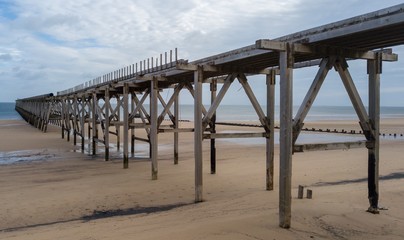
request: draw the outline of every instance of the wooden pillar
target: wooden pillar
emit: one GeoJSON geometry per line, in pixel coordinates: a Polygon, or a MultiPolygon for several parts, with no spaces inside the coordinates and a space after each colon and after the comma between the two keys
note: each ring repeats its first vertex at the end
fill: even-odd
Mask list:
{"type": "Polygon", "coordinates": [[[77,95],[74,95],[73,104],[73,142],[75,147],[77,144],[77,118],[78,106],[78,102],[77,95]]]}
{"type": "Polygon", "coordinates": [[[88,134],[88,152],[89,154],[92,150],[91,151],[92,146],[92,142],[91,125],[90,119],[92,119],[92,110],[91,112],[92,106],[92,95],[91,95],[87,98],[88,116],[87,126],[88,134]]]}
{"type": "Polygon", "coordinates": [[[157,180],[158,174],[158,164],[157,166],[158,160],[158,135],[157,137],[158,131],[158,82],[156,78],[152,78],[154,79],[149,83],[151,84],[150,93],[150,115],[151,119],[150,134],[150,151],[152,166],[152,180],[157,180]]]}
{"type": "MultiPolygon", "coordinates": [[[[117,111],[116,115],[117,113],[117,121],[120,122],[121,120],[121,113],[120,108],[122,104],[121,105],[121,100],[119,95],[117,95],[117,111]]],[[[116,125],[117,141],[117,151],[121,150],[120,149],[120,125],[116,125]]]]}
{"type": "Polygon", "coordinates": [[[129,110],[128,112],[129,106],[128,96],[129,88],[128,83],[124,83],[123,92],[123,140],[123,145],[124,143],[123,150],[123,165],[124,169],[128,168],[129,163],[128,156],[128,148],[129,142],[128,144],[129,126],[129,110]]]}
{"type": "Polygon", "coordinates": [[[275,90],[276,76],[275,71],[271,71],[271,73],[266,76],[267,92],[267,120],[269,123],[269,134],[271,135],[266,137],[266,190],[273,190],[273,184],[274,162],[274,125],[275,117],[274,119],[275,113],[275,90]]]}
{"type": "Polygon", "coordinates": [[[97,132],[96,115],[96,111],[97,97],[95,91],[92,95],[92,131],[92,155],[96,155],[97,143],[96,141],[97,137],[97,132]]]}
{"type": "MultiPolygon", "coordinates": [[[[134,157],[135,149],[135,128],[133,127],[131,127],[131,153],[132,157],[134,157]]],[[[135,112],[134,114],[135,106],[134,93],[135,95],[134,91],[131,95],[131,114],[133,115],[132,118],[131,123],[135,123],[135,112]]]]}
{"type": "Polygon", "coordinates": [[[293,100],[293,57],[291,49],[292,46],[288,42],[286,51],[280,53],[280,166],[279,189],[279,225],[283,228],[290,228],[291,222],[291,190],[292,168],[292,122],[293,100]]]}
{"type": "Polygon", "coordinates": [[[70,128],[71,130],[70,121],[70,112],[71,108],[70,103],[70,99],[67,99],[67,113],[66,111],[67,119],[66,117],[67,121],[67,141],[70,141],[70,128]]]}
{"type": "Polygon", "coordinates": [[[104,136],[105,154],[105,161],[109,161],[109,135],[110,117],[110,99],[109,88],[107,87],[105,91],[105,125],[104,136]]]}
{"type": "Polygon", "coordinates": [[[63,99],[61,99],[61,126],[62,130],[61,135],[63,140],[64,138],[65,132],[64,134],[65,128],[65,100],[63,99]]]}
{"type": "Polygon", "coordinates": [[[202,91],[203,71],[201,66],[198,66],[198,70],[194,72],[194,86],[195,90],[194,99],[194,144],[195,166],[195,202],[199,202],[203,201],[203,168],[202,142],[203,131],[202,124],[202,91]]]}
{"type": "Polygon", "coordinates": [[[381,55],[377,54],[377,60],[368,60],[369,88],[369,118],[373,134],[372,138],[367,140],[370,142],[368,149],[368,196],[370,205],[368,211],[372,213],[378,213],[379,185],[379,149],[380,115],[380,77],[382,66],[381,55]]]}
{"type": "MultiPolygon", "coordinates": [[[[216,155],[215,138],[211,138],[210,141],[210,158],[211,170],[211,174],[215,174],[216,172],[216,155]]],[[[211,103],[212,105],[216,98],[217,87],[217,83],[216,80],[212,80],[212,83],[210,84],[211,98],[211,103]]],[[[215,111],[211,119],[210,127],[211,129],[210,133],[216,133],[216,111],[215,111]]]]}
{"type": "Polygon", "coordinates": [[[84,94],[81,98],[81,122],[80,120],[81,126],[81,150],[84,154],[85,146],[85,115],[85,111],[86,99],[84,94]]]}
{"type": "MultiPolygon", "coordinates": [[[[175,130],[178,130],[179,126],[179,95],[178,93],[174,102],[174,118],[175,116],[174,126],[175,130]]],[[[178,164],[179,155],[178,155],[179,137],[179,133],[176,131],[174,131],[174,164],[178,164]]]]}

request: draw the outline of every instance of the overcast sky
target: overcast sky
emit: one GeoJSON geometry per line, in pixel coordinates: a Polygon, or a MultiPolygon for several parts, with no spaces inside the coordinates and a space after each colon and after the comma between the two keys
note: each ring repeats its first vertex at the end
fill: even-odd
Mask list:
{"type": "MultiPolygon", "coordinates": [[[[54,0],[50,1],[30,0],[0,0],[0,102],[13,101],[17,99],[51,92],[56,93],[117,69],[150,57],[155,57],[164,52],[177,47],[179,52],[179,58],[194,60],[255,43],[257,39],[270,39],[398,4],[403,1],[357,0],[338,1],[334,0],[234,0],[230,1],[210,0],[121,0],[117,1],[103,0],[54,0]]],[[[395,63],[385,63],[383,67],[381,104],[385,106],[404,106],[404,75],[403,60],[395,63]]],[[[320,105],[346,105],[350,103],[341,81],[335,72],[330,72],[315,104],[320,105]]],[[[310,69],[295,71],[294,82],[294,105],[300,104],[317,70],[315,67],[310,69]]],[[[353,78],[367,106],[367,83],[366,64],[363,60],[356,63],[350,62],[353,78]]],[[[225,97],[223,104],[245,104],[248,100],[237,82],[230,90],[231,94],[225,97]]],[[[255,77],[250,81],[261,103],[265,103],[264,77],[255,77]]],[[[404,47],[397,47],[393,51],[404,56],[404,47]]],[[[190,96],[184,96],[182,104],[191,101],[190,96]]],[[[208,91],[204,91],[204,101],[208,102],[208,91]]]]}

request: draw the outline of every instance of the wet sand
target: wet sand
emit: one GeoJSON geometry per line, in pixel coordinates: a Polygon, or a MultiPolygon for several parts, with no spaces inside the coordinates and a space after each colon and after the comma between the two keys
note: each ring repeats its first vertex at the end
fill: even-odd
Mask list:
{"type": "MultiPolygon", "coordinates": [[[[152,182],[150,162],[140,159],[130,159],[129,169],[122,169],[122,162],[117,152],[113,161],[105,162],[101,153],[95,157],[80,152],[71,142],[61,139],[59,128],[50,127],[48,133],[43,133],[21,121],[0,121],[0,153],[8,154],[43,156],[43,160],[22,161],[12,164],[0,166],[0,239],[382,239],[404,239],[404,212],[402,201],[404,197],[404,138],[382,139],[380,153],[381,157],[380,176],[380,205],[389,209],[377,215],[367,214],[367,149],[359,149],[298,153],[293,156],[293,171],[292,228],[288,230],[278,228],[278,147],[275,154],[275,191],[265,191],[265,150],[264,145],[222,140],[217,143],[217,174],[211,175],[209,169],[209,142],[204,140],[204,202],[194,205],[194,171],[192,133],[180,134],[180,157],[178,165],[174,165],[171,146],[172,134],[159,134],[159,179],[152,182]],[[313,199],[297,199],[297,185],[303,185],[313,190],[313,199]]],[[[353,121],[323,122],[307,123],[305,127],[359,129],[359,125],[353,121]]],[[[403,119],[382,120],[382,131],[403,132],[403,119]]],[[[136,154],[144,156],[147,149],[141,146],[136,154]]],[[[233,131],[238,128],[219,126],[222,131],[233,131]]],[[[242,132],[254,130],[249,128],[241,128],[242,132]]]]}

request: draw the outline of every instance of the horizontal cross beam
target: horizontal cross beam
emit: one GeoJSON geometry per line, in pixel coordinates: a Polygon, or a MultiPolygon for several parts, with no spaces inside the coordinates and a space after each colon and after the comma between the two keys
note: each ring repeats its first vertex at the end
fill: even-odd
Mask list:
{"type": "MultiPolygon", "coordinates": [[[[368,51],[357,49],[341,47],[330,46],[324,45],[314,45],[298,43],[291,43],[293,52],[297,53],[310,54],[314,54],[324,56],[342,56],[347,58],[362,59],[373,60],[377,58],[377,52],[373,51],[368,51]]],[[[287,42],[283,42],[270,40],[261,39],[256,41],[256,48],[261,49],[277,51],[286,51],[287,42]]],[[[382,61],[398,61],[398,55],[391,52],[391,49],[387,49],[382,52],[382,61]]]]}

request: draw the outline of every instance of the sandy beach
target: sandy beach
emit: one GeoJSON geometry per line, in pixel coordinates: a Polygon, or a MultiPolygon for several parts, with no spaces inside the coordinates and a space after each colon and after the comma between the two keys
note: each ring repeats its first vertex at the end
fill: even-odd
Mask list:
{"type": "MultiPolygon", "coordinates": [[[[380,205],[388,209],[377,215],[367,213],[367,148],[356,149],[295,153],[293,157],[293,172],[292,227],[288,230],[278,227],[278,180],[279,162],[278,145],[275,154],[275,191],[265,191],[265,146],[258,144],[246,144],[242,141],[217,140],[217,173],[211,176],[209,168],[209,142],[204,140],[204,202],[194,205],[194,166],[192,133],[180,133],[179,165],[173,165],[172,134],[159,134],[159,180],[151,181],[151,163],[143,159],[130,158],[129,169],[123,169],[119,153],[114,153],[113,161],[105,162],[102,152],[95,157],[81,152],[72,143],[61,138],[59,127],[49,126],[48,133],[43,133],[21,120],[1,120],[0,125],[0,156],[11,159],[37,156],[37,160],[0,165],[0,239],[199,239],[398,239],[404,239],[404,138],[381,138],[380,156],[380,205]],[[297,185],[303,185],[313,190],[313,199],[297,199],[297,185]]],[[[360,130],[356,121],[323,121],[307,123],[305,127],[360,130]]],[[[382,119],[381,133],[404,133],[404,119],[382,119]]],[[[236,127],[218,126],[221,131],[234,131],[236,127]]],[[[135,155],[144,155],[147,150],[140,146],[135,155]]],[[[236,128],[245,131],[258,131],[252,128],[236,128]]]]}

